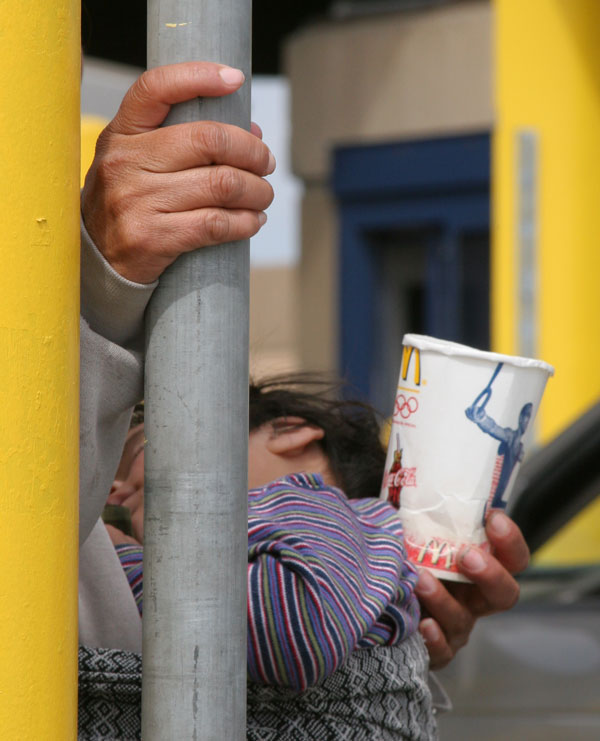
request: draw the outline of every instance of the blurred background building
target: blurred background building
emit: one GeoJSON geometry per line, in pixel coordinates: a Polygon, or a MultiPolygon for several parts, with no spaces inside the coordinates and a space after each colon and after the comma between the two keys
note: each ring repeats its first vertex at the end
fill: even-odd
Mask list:
{"type": "Polygon", "coordinates": [[[504,352],[541,357],[557,367],[542,407],[539,428],[543,440],[551,437],[588,407],[600,394],[600,382],[595,368],[600,334],[600,297],[595,285],[600,266],[597,247],[600,227],[595,199],[598,188],[599,143],[595,132],[600,119],[600,55],[592,29],[599,19],[600,7],[594,1],[531,0],[527,2],[472,0],[463,2],[337,3],[335,16],[303,28],[285,43],[285,67],[292,89],[292,169],[304,180],[300,294],[300,348],[302,364],[342,369],[381,409],[392,399],[399,364],[401,336],[405,331],[422,332],[504,352]],[[590,364],[581,357],[591,345],[594,358],[590,364]]]}
{"type": "MultiPolygon", "coordinates": [[[[259,240],[252,247],[251,367],[258,373],[300,369],[334,370],[343,374],[384,413],[391,408],[400,361],[401,340],[405,331],[430,334],[501,352],[540,357],[556,367],[539,414],[538,442],[547,442],[589,408],[600,397],[600,249],[600,137],[600,50],[596,30],[600,25],[600,4],[595,0],[312,0],[301,5],[254,0],[254,118],[262,125],[278,159],[277,198],[259,240]]],[[[119,99],[138,70],[112,66],[108,61],[144,66],[145,3],[137,0],[124,7],[86,0],[83,41],[90,56],[84,74],[83,113],[111,118],[111,109],[96,109],[104,79],[121,75],[119,99]]],[[[587,535],[599,541],[597,524],[587,535]]],[[[92,121],[91,140],[99,130],[92,121]]]]}

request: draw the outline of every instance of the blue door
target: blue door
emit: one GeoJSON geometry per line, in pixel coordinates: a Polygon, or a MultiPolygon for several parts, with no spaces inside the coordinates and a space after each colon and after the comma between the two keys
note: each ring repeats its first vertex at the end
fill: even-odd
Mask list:
{"type": "Polygon", "coordinates": [[[487,349],[489,345],[489,309],[490,139],[488,133],[372,146],[347,147],[336,150],[334,162],[334,191],[338,200],[341,232],[340,265],[340,368],[345,377],[384,413],[393,399],[400,361],[402,336],[409,332],[427,334],[487,349]]]}

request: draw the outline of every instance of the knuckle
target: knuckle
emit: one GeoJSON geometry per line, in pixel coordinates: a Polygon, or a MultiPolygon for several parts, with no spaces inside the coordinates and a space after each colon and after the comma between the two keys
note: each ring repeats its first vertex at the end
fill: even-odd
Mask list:
{"type": "Polygon", "coordinates": [[[208,240],[218,244],[226,241],[229,234],[229,219],[226,213],[218,209],[210,209],[205,215],[205,233],[208,240]]]}
{"type": "Polygon", "coordinates": [[[465,646],[468,642],[468,634],[462,633],[452,642],[452,646],[455,654],[460,648],[465,646]]]}
{"type": "Polygon", "coordinates": [[[104,183],[112,185],[115,181],[119,181],[127,168],[126,159],[120,150],[113,147],[106,150],[104,154],[98,163],[98,175],[104,183]]]}
{"type": "Polygon", "coordinates": [[[526,570],[529,565],[531,556],[529,548],[525,543],[516,567],[516,573],[519,573],[526,570]]]}
{"type": "Polygon", "coordinates": [[[511,595],[508,600],[507,609],[512,609],[516,605],[519,600],[520,596],[520,586],[516,581],[511,595]]]}
{"type": "Polygon", "coordinates": [[[143,246],[143,238],[140,229],[138,229],[136,221],[131,219],[120,219],[118,225],[118,239],[122,252],[129,254],[136,254],[143,246]]]}
{"type": "Polygon", "coordinates": [[[438,650],[433,658],[432,656],[430,667],[435,670],[443,669],[445,667],[450,663],[454,656],[455,652],[453,652],[451,648],[447,646],[443,647],[445,648],[438,650]]]}
{"type": "Polygon", "coordinates": [[[266,186],[265,193],[265,204],[262,209],[269,207],[274,199],[275,194],[273,188],[268,181],[264,180],[266,186]]]}
{"type": "Polygon", "coordinates": [[[92,167],[94,175],[100,186],[104,188],[107,194],[119,193],[119,198],[129,181],[130,157],[127,152],[120,144],[118,138],[105,131],[100,134],[96,148],[96,154],[92,167]]]}
{"type": "Polygon", "coordinates": [[[217,202],[222,202],[226,204],[239,200],[244,192],[244,181],[241,173],[233,168],[225,166],[218,166],[213,169],[210,174],[210,188],[212,196],[217,202]]]}
{"type": "Polygon", "coordinates": [[[474,593],[468,601],[468,606],[472,616],[480,617],[490,613],[490,603],[481,593],[474,593]]]}
{"type": "Polygon", "coordinates": [[[95,157],[101,156],[105,152],[109,150],[111,143],[113,139],[113,135],[110,129],[110,125],[101,131],[97,139],[95,147],[95,157]]]}
{"type": "Polygon", "coordinates": [[[449,645],[443,653],[442,660],[442,665],[445,666],[449,664],[454,657],[456,653],[456,651],[452,649],[449,645]]]}
{"type": "Polygon", "coordinates": [[[467,641],[474,624],[473,619],[470,615],[465,614],[458,618],[456,622],[454,635],[455,639],[455,643],[461,646],[465,644],[467,641]]]}
{"type": "Polygon", "coordinates": [[[138,99],[146,99],[151,96],[151,89],[152,91],[154,81],[161,75],[161,70],[158,68],[144,71],[137,79],[131,89],[131,94],[138,99]]]}
{"type": "Polygon", "coordinates": [[[230,148],[230,135],[228,129],[224,126],[216,122],[203,122],[193,134],[193,141],[211,161],[218,161],[230,148]]]}

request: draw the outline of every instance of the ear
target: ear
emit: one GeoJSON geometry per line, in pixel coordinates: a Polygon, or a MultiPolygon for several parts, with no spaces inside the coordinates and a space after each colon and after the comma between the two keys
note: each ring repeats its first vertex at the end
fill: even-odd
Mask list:
{"type": "Polygon", "coordinates": [[[301,417],[280,417],[270,422],[271,432],[266,442],[267,449],[274,455],[285,455],[294,456],[303,454],[312,443],[322,439],[325,433],[320,427],[310,424],[301,417]]]}

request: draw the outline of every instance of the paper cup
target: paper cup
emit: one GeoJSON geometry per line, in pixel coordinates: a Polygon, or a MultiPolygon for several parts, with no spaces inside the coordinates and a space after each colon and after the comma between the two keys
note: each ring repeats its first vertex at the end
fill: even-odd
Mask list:
{"type": "Polygon", "coordinates": [[[429,337],[409,334],[403,338],[403,355],[393,417],[381,497],[399,507],[409,559],[418,565],[429,569],[439,577],[456,581],[469,581],[457,571],[456,556],[467,543],[489,548],[483,525],[489,508],[505,508],[517,473],[533,431],[533,423],[547,380],[555,370],[543,361],[481,351],[462,345],[429,337]]]}

